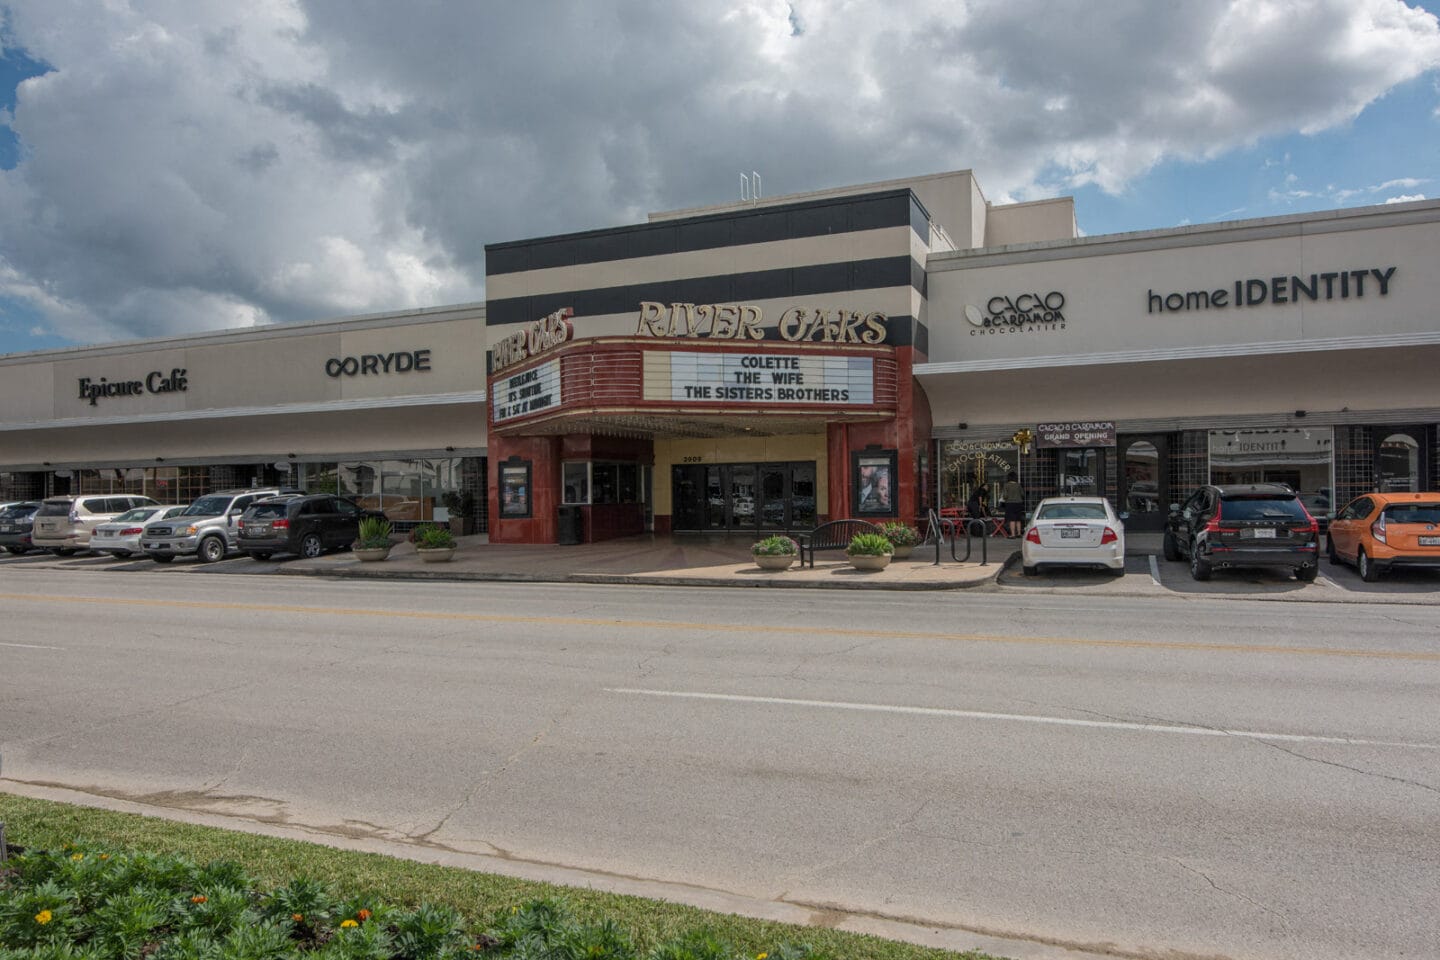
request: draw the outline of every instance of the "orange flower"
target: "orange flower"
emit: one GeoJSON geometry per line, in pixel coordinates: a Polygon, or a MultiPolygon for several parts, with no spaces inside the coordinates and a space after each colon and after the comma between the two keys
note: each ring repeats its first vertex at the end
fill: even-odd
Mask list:
{"type": "Polygon", "coordinates": [[[37,924],[43,925],[47,924],[51,921],[53,916],[51,911],[47,909],[41,911],[34,916],[34,919],[37,924]]]}
{"type": "Polygon", "coordinates": [[[99,859],[103,861],[109,859],[109,854],[100,854],[99,859]]]}
{"type": "Polygon", "coordinates": [[[303,914],[299,913],[295,913],[291,915],[294,922],[303,922],[304,918],[303,914]]]}
{"type": "Polygon", "coordinates": [[[202,904],[207,902],[207,897],[201,895],[191,896],[190,901],[195,904],[202,904]]]}
{"type": "Polygon", "coordinates": [[[363,922],[369,919],[373,914],[367,909],[362,908],[357,912],[357,916],[360,921],[363,922]]]}

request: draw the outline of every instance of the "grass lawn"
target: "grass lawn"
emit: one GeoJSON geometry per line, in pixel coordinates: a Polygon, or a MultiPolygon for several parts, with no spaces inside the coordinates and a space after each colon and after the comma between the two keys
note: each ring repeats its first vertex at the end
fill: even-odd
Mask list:
{"type": "Polygon", "coordinates": [[[780,944],[808,944],[816,954],[832,958],[888,960],[992,960],[985,953],[957,953],[824,928],[804,927],[739,917],[661,901],[553,885],[299,842],[22,797],[0,793],[0,822],[5,823],[7,842],[33,850],[57,850],[69,842],[96,852],[174,854],[202,864],[216,860],[233,861],[265,892],[306,878],[326,884],[340,901],[374,900],[411,911],[424,904],[454,908],[477,926],[538,899],[561,898],[581,924],[612,922],[628,933],[637,957],[647,957],[654,948],[701,929],[729,945],[737,957],[753,957],[776,950],[780,944]]]}

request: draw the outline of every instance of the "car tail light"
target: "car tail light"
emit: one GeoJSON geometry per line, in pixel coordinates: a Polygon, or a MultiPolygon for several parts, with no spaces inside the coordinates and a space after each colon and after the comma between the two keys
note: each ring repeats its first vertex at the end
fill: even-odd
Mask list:
{"type": "Polygon", "coordinates": [[[1219,533],[1232,534],[1239,533],[1239,527],[1227,527],[1221,526],[1218,516],[1208,521],[1204,529],[1209,534],[1219,533]]]}
{"type": "Polygon", "coordinates": [[[1386,521],[1385,514],[1382,512],[1381,516],[1371,525],[1371,531],[1372,535],[1377,542],[1384,544],[1388,544],[1386,537],[1386,521]]]}
{"type": "Polygon", "coordinates": [[[1112,528],[1107,526],[1102,535],[1101,545],[1118,542],[1118,536],[1112,528]]]}
{"type": "Polygon", "coordinates": [[[143,533],[143,527],[130,527],[128,528],[122,528],[118,533],[119,536],[125,536],[138,535],[143,533]]]}
{"type": "Polygon", "coordinates": [[[1031,527],[1026,534],[1025,539],[1026,541],[1037,545],[1041,544],[1040,535],[1037,528],[1031,527]]]}
{"type": "Polygon", "coordinates": [[[288,530],[290,524],[288,519],[278,519],[272,522],[272,529],[281,530],[288,530]]]}
{"type": "Polygon", "coordinates": [[[243,531],[246,522],[242,519],[237,519],[237,529],[243,531]]]}

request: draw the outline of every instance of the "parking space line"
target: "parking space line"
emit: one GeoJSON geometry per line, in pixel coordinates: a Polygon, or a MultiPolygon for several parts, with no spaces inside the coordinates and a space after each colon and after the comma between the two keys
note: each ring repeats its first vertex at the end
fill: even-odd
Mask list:
{"type": "Polygon", "coordinates": [[[36,649],[59,650],[64,650],[65,648],[54,646],[21,643],[5,642],[0,642],[0,647],[6,647],[36,649]]]}
{"type": "Polygon", "coordinates": [[[1161,586],[1159,578],[1159,572],[1157,559],[1156,555],[1152,554],[1148,556],[1150,572],[1152,581],[1157,587],[1161,586]]]}

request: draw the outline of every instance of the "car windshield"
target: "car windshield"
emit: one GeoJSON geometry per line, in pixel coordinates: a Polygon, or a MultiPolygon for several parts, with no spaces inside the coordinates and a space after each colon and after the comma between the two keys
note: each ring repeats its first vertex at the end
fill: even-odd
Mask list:
{"type": "Polygon", "coordinates": [[[1061,503],[1055,504],[1042,505],[1034,519],[1041,520],[1073,519],[1100,520],[1107,519],[1106,511],[1103,505],[1095,503],[1061,503]]]}
{"type": "Polygon", "coordinates": [[[150,507],[144,507],[142,508],[134,508],[116,517],[113,522],[138,522],[149,518],[156,513],[156,508],[150,507]]]}
{"type": "Polygon", "coordinates": [[[71,509],[71,501],[47,501],[41,505],[36,515],[42,517],[67,516],[71,509]]]}
{"type": "Polygon", "coordinates": [[[37,511],[39,505],[33,504],[24,504],[5,509],[4,511],[0,511],[0,518],[11,520],[27,518],[37,511]]]}
{"type": "Polygon", "coordinates": [[[1405,504],[1392,504],[1385,507],[1383,516],[1388,523],[1417,523],[1440,524],[1440,503],[1407,503],[1405,504]]]}
{"type": "Polygon", "coordinates": [[[1293,497],[1283,498],[1264,498],[1226,497],[1222,502],[1221,519],[1228,521],[1262,521],[1271,520],[1288,521],[1292,520],[1303,521],[1307,519],[1307,515],[1299,500],[1293,497]]]}
{"type": "Polygon", "coordinates": [[[225,513],[231,501],[231,497],[219,496],[206,496],[196,500],[182,512],[181,516],[220,516],[225,513]]]}

